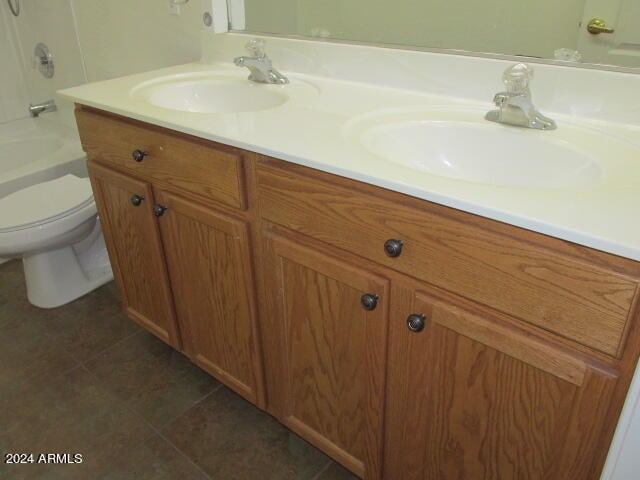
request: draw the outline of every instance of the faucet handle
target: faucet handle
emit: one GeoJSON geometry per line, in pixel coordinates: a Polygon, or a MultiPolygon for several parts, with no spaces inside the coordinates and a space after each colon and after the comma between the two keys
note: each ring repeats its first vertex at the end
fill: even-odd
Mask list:
{"type": "Polygon", "coordinates": [[[503,75],[503,81],[506,87],[508,93],[518,95],[530,95],[529,85],[530,81],[533,76],[533,69],[529,65],[522,63],[518,63],[506,69],[503,75]]]}
{"type": "Polygon", "coordinates": [[[264,39],[254,38],[247,43],[246,46],[247,51],[257,58],[262,59],[266,57],[266,43],[264,39]]]}

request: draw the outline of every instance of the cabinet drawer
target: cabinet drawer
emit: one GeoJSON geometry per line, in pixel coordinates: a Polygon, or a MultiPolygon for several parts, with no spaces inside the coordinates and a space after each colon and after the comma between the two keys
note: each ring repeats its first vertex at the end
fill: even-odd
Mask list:
{"type": "Polygon", "coordinates": [[[478,302],[574,341],[613,356],[619,356],[625,338],[637,287],[633,279],[573,257],[492,231],[435,213],[426,200],[422,210],[350,189],[336,186],[312,177],[288,171],[267,162],[258,166],[261,214],[264,218],[401,272],[478,302]],[[384,243],[389,239],[403,240],[401,256],[391,258],[385,254],[384,243]]]}
{"type": "Polygon", "coordinates": [[[130,120],[121,119],[84,109],[76,109],[77,122],[83,147],[90,157],[100,162],[131,170],[148,179],[154,179],[179,189],[208,199],[212,199],[233,207],[244,209],[246,203],[245,198],[242,163],[242,152],[237,149],[204,141],[130,120]],[[136,150],[147,153],[140,161],[135,161],[132,154],[136,150]]]}

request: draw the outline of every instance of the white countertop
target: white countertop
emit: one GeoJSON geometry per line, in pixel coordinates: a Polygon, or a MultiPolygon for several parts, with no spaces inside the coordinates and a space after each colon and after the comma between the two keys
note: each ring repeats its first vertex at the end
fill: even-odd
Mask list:
{"type": "MultiPolygon", "coordinates": [[[[291,86],[278,87],[289,96],[289,101],[273,109],[243,113],[189,113],[157,107],[131,96],[130,91],[140,83],[160,77],[185,73],[216,71],[246,77],[247,71],[230,63],[234,55],[224,53],[228,63],[209,58],[204,61],[76,87],[58,92],[64,97],[79,103],[171,129],[361,181],[636,260],[640,260],[640,222],[635,220],[640,207],[640,115],[635,104],[628,108],[620,101],[621,120],[616,122],[615,113],[607,112],[600,119],[594,109],[581,116],[575,114],[579,109],[553,108],[552,95],[543,95],[543,102],[549,103],[547,110],[538,107],[557,122],[560,130],[563,125],[578,126],[623,143],[638,152],[637,161],[625,163],[624,170],[613,169],[594,185],[570,188],[536,188],[487,185],[445,178],[389,162],[369,152],[349,135],[350,125],[376,112],[430,110],[439,107],[476,112],[479,118],[494,106],[489,101],[500,86],[499,75],[486,89],[486,101],[443,94],[442,87],[437,95],[423,91],[396,88],[403,80],[393,77],[394,89],[369,82],[333,78],[328,67],[318,74],[300,73],[311,69],[284,70],[280,65],[293,65],[285,61],[281,49],[274,58],[274,64],[290,77],[291,86]],[[277,63],[278,54],[283,59],[281,64],[277,63]],[[638,123],[628,121],[637,117],[638,123]]],[[[493,62],[492,68],[501,71],[506,62],[481,59],[466,60],[462,58],[452,62],[493,62]]],[[[590,77],[605,81],[609,72],[586,73],[590,77]]],[[[543,79],[548,69],[563,67],[540,66],[543,79]]],[[[388,59],[390,50],[379,49],[388,59]]],[[[635,79],[622,78],[626,85],[635,79]]],[[[438,55],[411,52],[411,55],[438,55]]],[[[621,79],[620,74],[612,74],[612,78],[621,79]]],[[[552,130],[541,135],[555,135],[552,130]]],[[[473,75],[467,81],[474,82],[473,75]]]]}

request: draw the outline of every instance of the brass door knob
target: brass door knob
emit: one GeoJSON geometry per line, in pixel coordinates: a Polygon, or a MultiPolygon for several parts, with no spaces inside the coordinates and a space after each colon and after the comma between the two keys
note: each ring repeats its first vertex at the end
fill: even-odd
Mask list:
{"type": "Polygon", "coordinates": [[[587,31],[592,34],[596,35],[602,33],[606,33],[610,34],[614,32],[614,29],[606,26],[606,22],[600,18],[592,18],[589,22],[587,26],[587,31]]]}

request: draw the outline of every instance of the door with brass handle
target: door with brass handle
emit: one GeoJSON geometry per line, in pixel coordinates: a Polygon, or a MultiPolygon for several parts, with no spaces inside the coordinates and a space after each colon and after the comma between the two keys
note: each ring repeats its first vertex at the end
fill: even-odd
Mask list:
{"type": "Polygon", "coordinates": [[[614,33],[614,29],[607,26],[605,20],[598,18],[594,18],[589,21],[587,26],[587,30],[590,34],[597,35],[601,33],[605,33],[609,34],[614,33]]]}

